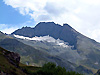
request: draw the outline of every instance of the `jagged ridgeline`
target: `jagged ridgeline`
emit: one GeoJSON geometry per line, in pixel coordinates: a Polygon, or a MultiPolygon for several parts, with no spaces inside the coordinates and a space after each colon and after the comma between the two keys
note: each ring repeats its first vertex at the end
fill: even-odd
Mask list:
{"type": "Polygon", "coordinates": [[[28,65],[38,66],[42,66],[47,62],[52,62],[56,63],[56,64],[66,68],[66,70],[70,71],[74,71],[82,73],[84,73],[87,75],[93,74],[97,72],[97,71],[100,67],[100,59],[99,61],[100,53],[100,44],[94,40],[87,37],[81,34],[71,27],[70,25],[66,24],[65,24],[62,26],[53,22],[39,22],[34,28],[28,27],[24,27],[20,29],[17,30],[10,35],[6,35],[2,33],[0,33],[0,46],[10,51],[16,52],[20,54],[21,56],[21,62],[28,65]]]}
{"type": "Polygon", "coordinates": [[[76,49],[77,38],[76,37],[78,33],[70,26],[67,24],[65,24],[62,26],[58,24],[56,24],[53,22],[41,22],[37,24],[36,27],[33,28],[29,27],[24,27],[21,29],[19,29],[12,33],[13,34],[24,36],[29,37],[41,36],[45,36],[49,35],[54,38],[57,39],[59,38],[60,39],[67,42],[71,45],[75,45],[74,46],[76,49]]]}

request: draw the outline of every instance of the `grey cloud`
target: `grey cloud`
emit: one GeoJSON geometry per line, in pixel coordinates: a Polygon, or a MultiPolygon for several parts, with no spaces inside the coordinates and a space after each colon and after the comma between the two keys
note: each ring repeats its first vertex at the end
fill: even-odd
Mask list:
{"type": "Polygon", "coordinates": [[[50,14],[54,16],[60,16],[58,15],[62,14],[67,11],[68,13],[68,10],[64,7],[58,6],[54,3],[50,2],[47,2],[45,8],[44,6],[44,10],[45,10],[50,14]]]}
{"type": "Polygon", "coordinates": [[[39,15],[37,19],[41,21],[46,21],[51,20],[51,17],[48,15],[40,15],[40,17],[39,15]]]}

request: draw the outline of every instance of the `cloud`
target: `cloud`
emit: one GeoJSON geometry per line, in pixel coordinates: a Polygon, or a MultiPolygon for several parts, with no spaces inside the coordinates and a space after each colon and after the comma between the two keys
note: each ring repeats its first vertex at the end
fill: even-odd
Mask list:
{"type": "Polygon", "coordinates": [[[100,37],[100,33],[98,33],[98,32],[100,28],[100,21],[99,23],[100,15],[100,0],[41,0],[43,1],[37,0],[3,0],[5,3],[6,4],[11,6],[17,10],[23,15],[30,15],[32,19],[34,19],[36,23],[40,22],[41,21],[53,21],[62,25],[63,23],[67,23],[69,24],[78,31],[87,36],[100,42],[100,39],[97,39],[100,37]]]}
{"type": "Polygon", "coordinates": [[[53,16],[57,16],[56,17],[60,15],[66,11],[68,10],[64,7],[57,5],[56,6],[54,2],[47,2],[44,8],[44,10],[48,11],[46,12],[53,16]]]}
{"type": "Polygon", "coordinates": [[[10,28],[6,28],[1,31],[4,33],[11,34],[13,32],[17,29],[19,28],[12,27],[10,28]]]}
{"type": "Polygon", "coordinates": [[[0,24],[0,31],[2,31],[4,33],[10,34],[11,33],[17,29],[19,28],[15,27],[10,27],[10,25],[4,24],[0,24]]]}
{"type": "Polygon", "coordinates": [[[39,17],[38,15],[37,21],[43,21],[41,20],[45,21],[43,20],[47,21],[52,19],[51,18],[49,15],[40,15],[39,17]]]}
{"type": "Polygon", "coordinates": [[[0,24],[0,31],[2,31],[4,33],[10,34],[16,30],[23,27],[28,26],[34,27],[35,24],[31,21],[27,21],[24,23],[16,25],[8,24],[0,24]]]}

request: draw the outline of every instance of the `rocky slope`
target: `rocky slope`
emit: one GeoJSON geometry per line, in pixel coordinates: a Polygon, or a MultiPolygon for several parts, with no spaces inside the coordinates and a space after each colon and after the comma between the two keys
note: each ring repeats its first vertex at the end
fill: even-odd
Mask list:
{"type": "Polygon", "coordinates": [[[12,52],[10,52],[0,47],[0,75],[27,75],[20,69],[19,65],[20,61],[20,57],[19,54],[12,52]]]}

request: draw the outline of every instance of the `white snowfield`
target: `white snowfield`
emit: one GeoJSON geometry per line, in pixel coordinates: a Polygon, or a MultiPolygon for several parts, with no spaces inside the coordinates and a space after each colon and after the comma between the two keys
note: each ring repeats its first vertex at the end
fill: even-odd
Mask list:
{"type": "Polygon", "coordinates": [[[62,41],[64,40],[57,39],[57,40],[50,36],[49,35],[45,36],[41,37],[43,36],[38,37],[36,36],[31,38],[22,36],[16,35],[14,33],[14,37],[22,39],[32,40],[39,41],[43,41],[55,43],[55,44],[63,47],[67,47],[65,48],[69,47],[67,42],[62,41]]]}

